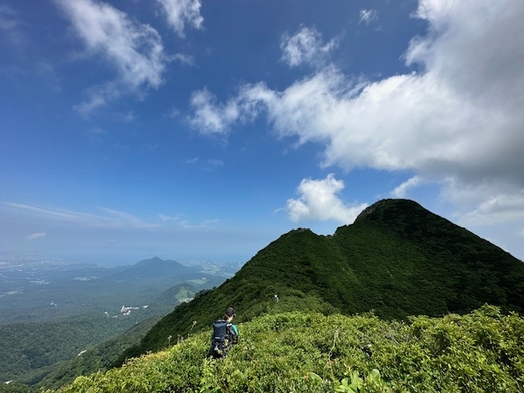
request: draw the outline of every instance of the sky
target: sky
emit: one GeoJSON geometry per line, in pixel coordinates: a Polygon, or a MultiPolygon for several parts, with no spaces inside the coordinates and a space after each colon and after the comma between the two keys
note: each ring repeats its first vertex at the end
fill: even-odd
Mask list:
{"type": "Polygon", "coordinates": [[[524,260],[524,5],[521,0],[220,0],[0,0],[0,254],[12,256],[35,255],[99,264],[128,264],[156,256],[166,259],[244,263],[281,235],[301,226],[323,235],[333,234],[338,226],[350,224],[364,208],[383,198],[409,198],[524,260]]]}

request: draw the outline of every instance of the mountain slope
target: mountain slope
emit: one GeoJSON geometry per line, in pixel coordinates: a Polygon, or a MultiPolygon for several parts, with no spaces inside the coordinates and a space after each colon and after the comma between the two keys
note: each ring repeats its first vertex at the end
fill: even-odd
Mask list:
{"type": "Polygon", "coordinates": [[[236,275],[214,290],[199,293],[192,302],[181,305],[155,325],[139,345],[126,352],[120,360],[165,347],[169,336],[186,336],[195,330],[208,329],[213,319],[220,317],[227,306],[232,305],[236,308],[239,321],[246,321],[263,314],[295,310],[311,310],[326,314],[339,313],[348,315],[373,310],[380,317],[388,319],[417,315],[440,316],[451,312],[466,313],[486,303],[501,306],[504,311],[513,310],[522,313],[524,306],[524,264],[501,249],[466,230],[428,211],[415,202],[406,200],[383,200],[366,209],[353,224],[338,228],[333,236],[319,236],[307,229],[297,229],[283,235],[255,255],[236,275]],[[273,300],[276,293],[281,298],[278,303],[273,300]]]}
{"type": "MultiPolygon", "coordinates": [[[[368,259],[369,263],[381,261],[378,271],[383,271],[384,265],[391,269],[401,265],[402,270],[396,269],[398,275],[408,276],[414,290],[405,295],[410,298],[423,296],[427,299],[439,303],[440,313],[452,312],[467,313],[485,303],[501,306],[503,310],[523,312],[524,308],[524,264],[500,248],[451,222],[430,212],[415,202],[407,200],[382,200],[362,212],[353,225],[337,229],[337,233],[344,239],[338,243],[355,251],[357,244],[356,238],[366,231],[384,234],[381,238],[388,238],[394,240],[398,246],[379,257],[373,249],[368,259]],[[394,260],[402,250],[400,245],[412,247],[408,254],[419,257],[410,261],[398,261],[397,265],[394,260]]],[[[361,241],[360,251],[369,250],[369,235],[361,241]]],[[[362,254],[352,260],[357,261],[364,259],[362,254]]],[[[411,288],[404,284],[403,289],[411,288]]],[[[390,282],[398,282],[392,278],[390,282]]]]}

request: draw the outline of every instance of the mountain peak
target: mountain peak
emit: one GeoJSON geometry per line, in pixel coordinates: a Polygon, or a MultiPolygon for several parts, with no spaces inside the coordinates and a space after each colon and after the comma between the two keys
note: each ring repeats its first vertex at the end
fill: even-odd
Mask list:
{"type": "Polygon", "coordinates": [[[421,205],[416,202],[412,200],[406,199],[394,199],[390,198],[388,199],[383,199],[378,201],[366,208],[359,214],[355,220],[355,223],[360,221],[371,215],[380,216],[386,211],[407,212],[411,210],[425,210],[421,205]]]}
{"type": "Polygon", "coordinates": [[[160,258],[156,256],[155,257],[148,259],[144,259],[135,264],[138,265],[143,265],[154,264],[163,263],[164,261],[160,258]]]}

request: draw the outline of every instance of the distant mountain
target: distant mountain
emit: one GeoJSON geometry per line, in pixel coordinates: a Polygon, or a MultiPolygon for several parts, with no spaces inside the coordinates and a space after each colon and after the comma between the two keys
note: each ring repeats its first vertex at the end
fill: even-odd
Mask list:
{"type": "Polygon", "coordinates": [[[215,289],[198,293],[192,302],[182,304],[156,324],[138,345],[125,352],[120,360],[163,348],[168,336],[184,336],[195,329],[208,329],[213,319],[220,317],[227,306],[232,305],[237,311],[237,321],[246,321],[263,314],[297,310],[319,311],[325,314],[340,313],[348,315],[372,311],[381,318],[394,319],[415,315],[441,316],[451,312],[465,314],[487,303],[501,307],[503,311],[524,312],[524,263],[500,248],[443,218],[432,213],[413,201],[400,199],[381,200],[364,210],[352,225],[339,227],[333,236],[318,236],[308,229],[299,228],[286,233],[260,251],[231,278],[215,289]],[[275,295],[279,296],[279,302],[275,302],[275,295]]]}
{"type": "Polygon", "coordinates": [[[170,277],[175,277],[179,278],[188,275],[193,275],[200,272],[201,268],[198,266],[186,266],[174,260],[163,260],[155,256],[154,258],[143,260],[128,268],[117,273],[120,280],[128,280],[145,279],[163,277],[169,278],[170,277]]]}

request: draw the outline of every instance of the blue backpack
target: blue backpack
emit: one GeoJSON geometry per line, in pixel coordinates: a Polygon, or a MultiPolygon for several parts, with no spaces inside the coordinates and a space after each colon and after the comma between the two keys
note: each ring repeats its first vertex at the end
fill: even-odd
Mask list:
{"type": "Polygon", "coordinates": [[[236,344],[238,340],[238,331],[236,326],[225,320],[218,320],[213,323],[213,333],[211,339],[211,349],[210,347],[209,355],[216,359],[224,358],[227,354],[231,348],[233,344],[236,344]]]}

